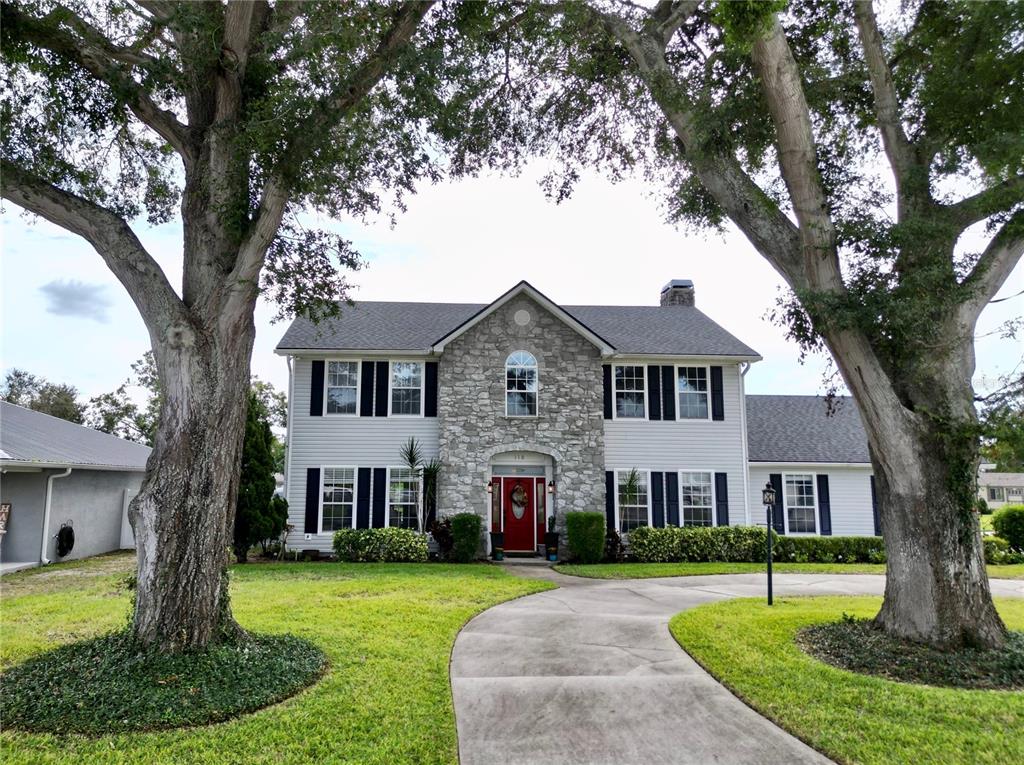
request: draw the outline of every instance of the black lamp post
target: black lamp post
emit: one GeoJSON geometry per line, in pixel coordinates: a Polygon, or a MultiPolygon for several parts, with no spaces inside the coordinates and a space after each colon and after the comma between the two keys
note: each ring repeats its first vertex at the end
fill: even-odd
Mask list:
{"type": "Polygon", "coordinates": [[[762,501],[766,508],[767,526],[767,599],[768,605],[773,605],[772,578],[772,541],[773,519],[773,509],[776,502],[776,493],[774,488],[770,482],[765,485],[765,487],[762,492],[762,501]]]}

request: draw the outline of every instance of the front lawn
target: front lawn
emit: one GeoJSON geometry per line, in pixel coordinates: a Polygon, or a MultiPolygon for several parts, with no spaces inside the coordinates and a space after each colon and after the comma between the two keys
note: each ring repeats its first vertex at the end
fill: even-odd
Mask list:
{"type": "MultiPolygon", "coordinates": [[[[1024,762],[1024,693],[1007,691],[960,690],[902,683],[841,670],[809,656],[796,645],[795,635],[804,626],[839,620],[844,613],[869,618],[879,611],[880,599],[876,597],[779,598],[773,608],[755,599],[734,600],[702,606],[675,616],[669,625],[672,633],[687,652],[749,705],[804,741],[840,763],[995,763],[1024,762]]],[[[1024,600],[996,599],[1000,613],[1010,629],[1024,630],[1024,600]]]]}
{"type": "MultiPolygon", "coordinates": [[[[566,575],[600,579],[622,579],[733,574],[765,573],[765,563],[738,563],[710,562],[706,563],[629,563],[584,565],[562,564],[555,566],[555,570],[566,575]]],[[[773,573],[854,574],[885,574],[885,564],[773,563],[773,573]]],[[[1024,579],[1024,564],[1008,565],[991,565],[987,567],[990,578],[1011,579],[1024,579]]]]}
{"type": "MultiPolygon", "coordinates": [[[[326,676],[313,687],[280,704],[216,726],[149,733],[118,734],[92,738],[26,734],[4,731],[0,736],[0,761],[7,763],[228,763],[358,762],[363,763],[456,763],[457,745],[448,672],[449,655],[457,632],[471,616],[502,601],[552,587],[545,582],[517,578],[488,565],[287,563],[234,566],[232,592],[235,617],[245,628],[264,633],[290,633],[312,640],[327,654],[331,666],[326,676]]],[[[0,667],[5,668],[43,650],[118,628],[126,622],[129,599],[122,580],[135,567],[132,556],[106,556],[75,565],[64,564],[3,577],[0,601],[3,622],[0,667]]]]}

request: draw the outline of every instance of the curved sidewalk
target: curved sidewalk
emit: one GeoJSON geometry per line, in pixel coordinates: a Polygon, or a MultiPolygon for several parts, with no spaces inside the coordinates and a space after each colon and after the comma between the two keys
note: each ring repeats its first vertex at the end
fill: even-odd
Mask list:
{"type": "MultiPolygon", "coordinates": [[[[560,588],[501,604],[473,618],[459,634],[453,650],[450,669],[461,764],[531,763],[592,765],[674,763],[829,763],[828,759],[750,709],[704,671],[676,643],[666,626],[674,614],[704,603],[736,597],[764,597],[764,575],[731,575],[629,580],[597,580],[563,576],[543,567],[519,566],[513,573],[554,581],[560,588]]],[[[844,594],[882,594],[885,577],[876,575],[784,575],[774,577],[777,595],[844,594]]],[[[1024,597],[1024,581],[992,580],[993,594],[1024,597]]]]}

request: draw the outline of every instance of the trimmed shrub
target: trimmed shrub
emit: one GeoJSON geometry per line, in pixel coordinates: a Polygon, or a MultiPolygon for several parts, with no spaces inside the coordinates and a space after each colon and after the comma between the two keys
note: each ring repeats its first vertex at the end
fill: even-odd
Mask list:
{"type": "Polygon", "coordinates": [[[479,548],[482,523],[481,517],[474,513],[460,513],[449,516],[451,523],[452,545],[450,554],[451,560],[461,563],[468,563],[476,558],[479,548]]]}
{"type": "Polygon", "coordinates": [[[605,529],[606,521],[604,513],[594,512],[568,512],[566,516],[567,546],[573,560],[584,564],[597,563],[601,561],[604,553],[605,545],[605,529]]]}
{"type": "MultiPolygon", "coordinates": [[[[631,559],[642,562],[760,562],[765,560],[767,537],[763,527],[732,526],[728,527],[673,527],[659,528],[641,527],[631,532],[629,550],[631,559]]],[[[782,562],[885,563],[884,543],[880,537],[793,537],[779,536],[773,531],[773,559],[782,562]]]]}
{"type": "Polygon", "coordinates": [[[840,536],[828,537],[806,537],[784,536],[775,538],[773,559],[781,562],[816,563],[886,563],[884,544],[881,537],[844,537],[840,536]]]}
{"type": "Polygon", "coordinates": [[[992,526],[998,536],[1006,540],[1010,547],[1020,551],[1024,551],[1024,505],[1007,505],[995,512],[992,519],[992,526]]]}
{"type": "Polygon", "coordinates": [[[991,514],[993,511],[988,505],[987,501],[984,498],[978,497],[975,502],[975,509],[978,513],[982,515],[991,514]]]}
{"type": "Polygon", "coordinates": [[[425,562],[429,558],[426,536],[410,529],[392,528],[375,528],[373,529],[345,529],[336,531],[333,538],[333,548],[339,560],[349,562],[425,562]]]}
{"type": "Polygon", "coordinates": [[[1012,549],[1010,544],[1007,540],[997,537],[984,537],[982,540],[983,544],[984,554],[986,564],[990,565],[1007,564],[1017,564],[1024,563],[1024,551],[1012,549]]]}

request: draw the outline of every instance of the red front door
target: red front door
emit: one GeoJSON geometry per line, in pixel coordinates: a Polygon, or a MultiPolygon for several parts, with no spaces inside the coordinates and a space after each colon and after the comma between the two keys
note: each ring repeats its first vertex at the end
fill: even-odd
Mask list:
{"type": "Polygon", "coordinates": [[[536,547],[535,493],[533,478],[503,478],[502,483],[504,535],[505,551],[534,552],[536,547]]]}

